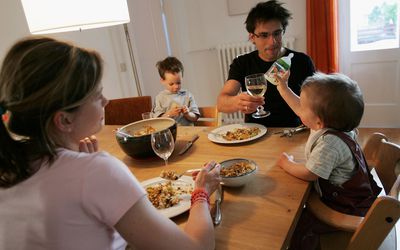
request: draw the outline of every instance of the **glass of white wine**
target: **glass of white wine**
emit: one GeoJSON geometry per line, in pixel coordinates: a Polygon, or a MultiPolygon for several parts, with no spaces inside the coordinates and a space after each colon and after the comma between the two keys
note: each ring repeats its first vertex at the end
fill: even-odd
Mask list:
{"type": "MultiPolygon", "coordinates": [[[[260,96],[262,97],[265,93],[267,89],[267,81],[264,75],[264,73],[257,73],[259,74],[254,74],[246,76],[245,79],[245,83],[247,91],[250,95],[255,96],[260,96]]],[[[266,117],[270,115],[270,111],[265,111],[263,105],[262,107],[261,105],[257,107],[257,112],[253,113],[251,117],[258,118],[262,118],[266,117]]]]}
{"type": "Polygon", "coordinates": [[[153,150],[160,158],[164,159],[166,167],[168,164],[168,159],[172,153],[175,145],[173,136],[170,130],[168,129],[157,132],[151,134],[151,145],[153,150]]]}

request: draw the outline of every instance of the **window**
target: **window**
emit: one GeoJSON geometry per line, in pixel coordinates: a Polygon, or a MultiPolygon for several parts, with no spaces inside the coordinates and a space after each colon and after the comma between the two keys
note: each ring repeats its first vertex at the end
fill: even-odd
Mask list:
{"type": "Polygon", "coordinates": [[[351,19],[350,21],[351,25],[350,27],[351,51],[377,50],[382,49],[399,48],[399,25],[398,21],[400,0],[350,0],[350,15],[351,19]]]}

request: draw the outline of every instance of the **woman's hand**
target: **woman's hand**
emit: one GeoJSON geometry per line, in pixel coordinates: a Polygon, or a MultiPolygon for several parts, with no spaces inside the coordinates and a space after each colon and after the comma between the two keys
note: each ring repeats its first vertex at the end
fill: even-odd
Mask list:
{"type": "Polygon", "coordinates": [[[98,150],[98,143],[97,139],[93,134],[92,136],[84,138],[85,139],[80,140],[79,147],[79,152],[83,152],[90,153],[97,152],[98,150]]]}
{"type": "Polygon", "coordinates": [[[195,182],[195,188],[204,188],[208,193],[210,195],[215,191],[220,184],[221,179],[220,176],[220,164],[219,164],[214,161],[210,161],[203,167],[201,171],[194,174],[195,182]]]}

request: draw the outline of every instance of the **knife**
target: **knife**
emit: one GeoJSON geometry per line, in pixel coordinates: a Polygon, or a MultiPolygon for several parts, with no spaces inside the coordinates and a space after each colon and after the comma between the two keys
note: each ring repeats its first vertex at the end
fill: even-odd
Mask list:
{"type": "Polygon", "coordinates": [[[199,137],[197,134],[195,135],[188,141],[187,142],[183,148],[182,148],[178,154],[181,155],[185,153],[193,144],[199,137]]]}
{"type": "Polygon", "coordinates": [[[221,185],[220,184],[218,188],[216,191],[215,208],[215,212],[213,217],[213,221],[214,225],[218,225],[221,223],[222,219],[221,207],[221,203],[223,199],[223,190],[221,185]]]}

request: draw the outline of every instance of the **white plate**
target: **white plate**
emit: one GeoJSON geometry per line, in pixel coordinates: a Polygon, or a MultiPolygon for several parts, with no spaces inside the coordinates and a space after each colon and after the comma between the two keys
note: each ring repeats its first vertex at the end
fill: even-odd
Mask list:
{"type": "Polygon", "coordinates": [[[208,134],[208,139],[215,143],[230,144],[242,143],[258,139],[259,138],[266,134],[267,130],[268,129],[264,126],[260,124],[252,123],[245,123],[243,124],[232,124],[219,127],[211,131],[212,132],[208,134]],[[257,135],[253,137],[247,139],[241,140],[235,140],[231,141],[225,140],[221,135],[225,135],[228,131],[233,131],[234,129],[241,128],[249,128],[251,127],[257,127],[260,129],[260,133],[257,135]],[[221,136],[220,136],[215,134],[220,134],[221,136]]]}
{"type": "MultiPolygon", "coordinates": [[[[190,209],[191,201],[190,202],[191,196],[190,191],[189,193],[180,195],[181,201],[177,204],[171,207],[163,209],[157,209],[161,212],[160,213],[169,218],[171,218],[185,212],[190,209]]],[[[193,190],[194,186],[194,182],[191,176],[182,176],[179,180],[173,181],[172,180],[172,185],[175,187],[180,187],[184,189],[189,189],[193,190]]],[[[144,188],[160,183],[168,181],[160,177],[156,177],[148,180],[143,181],[141,184],[144,188]]]]}

